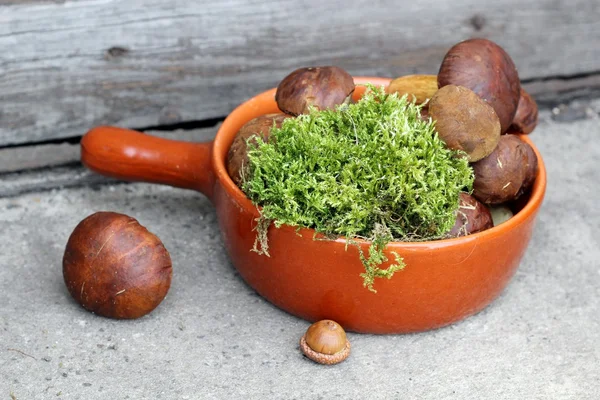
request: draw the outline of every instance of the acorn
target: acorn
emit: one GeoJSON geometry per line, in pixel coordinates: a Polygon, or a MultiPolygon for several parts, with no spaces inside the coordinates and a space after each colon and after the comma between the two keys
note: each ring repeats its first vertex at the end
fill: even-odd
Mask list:
{"type": "Polygon", "coordinates": [[[158,237],[151,233],[135,219],[126,215],[112,212],[97,212],[87,217],[78,224],[68,239],[63,258],[63,277],[69,293],[84,308],[98,315],[118,319],[135,319],[150,313],[163,301],[170,287],[172,276],[172,262],[168,252],[158,237]]]}
{"type": "Polygon", "coordinates": [[[331,365],[339,363],[343,361],[349,356],[351,347],[344,330],[337,322],[330,320],[322,320],[312,324],[300,340],[300,348],[305,355],[312,360],[318,363],[331,365]]]}
{"type": "Polygon", "coordinates": [[[320,110],[333,109],[342,104],[349,103],[355,88],[354,81],[351,75],[341,68],[333,66],[324,66],[322,67],[309,67],[297,69],[284,78],[277,87],[275,99],[280,110],[285,113],[295,116],[308,113],[310,106],[320,110]]]}

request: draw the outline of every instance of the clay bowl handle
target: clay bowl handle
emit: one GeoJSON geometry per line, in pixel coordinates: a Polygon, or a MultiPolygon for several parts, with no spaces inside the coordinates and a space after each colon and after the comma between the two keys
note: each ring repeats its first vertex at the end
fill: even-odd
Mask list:
{"type": "Polygon", "coordinates": [[[164,184],[176,187],[197,190],[211,199],[215,180],[214,171],[211,162],[212,142],[194,143],[171,140],[156,137],[132,130],[108,126],[95,127],[83,136],[81,143],[81,160],[84,165],[96,172],[103,175],[129,181],[139,181],[164,184]]]}

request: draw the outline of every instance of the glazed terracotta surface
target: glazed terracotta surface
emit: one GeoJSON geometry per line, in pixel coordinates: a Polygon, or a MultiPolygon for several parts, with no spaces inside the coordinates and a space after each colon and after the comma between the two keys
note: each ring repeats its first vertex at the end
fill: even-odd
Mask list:
{"type": "MultiPolygon", "coordinates": [[[[421,331],[440,327],[460,320],[481,310],[500,294],[515,272],[530,240],[537,213],[543,200],[546,184],[546,172],[541,156],[535,147],[539,162],[539,171],[531,193],[519,206],[519,212],[507,222],[486,231],[456,239],[415,243],[390,243],[385,251],[392,261],[391,251],[397,252],[407,265],[391,279],[379,279],[375,281],[376,294],[363,287],[360,275],[364,270],[354,246],[347,246],[343,238],[334,241],[313,240],[313,230],[287,227],[269,229],[269,257],[251,251],[256,235],[254,229],[258,211],[227,175],[224,159],[236,133],[244,123],[257,116],[279,111],[274,100],[275,88],[258,95],[236,108],[223,123],[212,143],[186,143],[157,138],[133,131],[114,127],[96,127],[82,139],[82,160],[89,168],[102,174],[125,179],[160,183],[200,191],[210,198],[216,208],[224,244],[234,265],[246,282],[272,303],[293,314],[311,321],[333,318],[347,330],[374,333],[401,333],[421,331]]],[[[354,78],[357,84],[368,82],[386,86],[390,80],[381,78],[354,78]]],[[[365,90],[359,86],[353,95],[357,100],[365,90]]],[[[368,243],[360,243],[364,252],[368,251],[368,243]]],[[[523,140],[533,145],[528,136],[522,136],[523,140]]]]}

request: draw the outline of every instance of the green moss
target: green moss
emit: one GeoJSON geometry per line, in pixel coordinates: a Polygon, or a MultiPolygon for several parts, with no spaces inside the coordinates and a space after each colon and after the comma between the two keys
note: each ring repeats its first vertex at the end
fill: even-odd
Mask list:
{"type": "Polygon", "coordinates": [[[369,86],[363,98],[356,103],[325,111],[312,110],[309,114],[285,120],[281,128],[273,128],[270,142],[249,141],[249,177],[243,182],[242,189],[254,203],[262,207],[261,212],[257,250],[266,250],[266,227],[271,220],[277,228],[283,224],[300,227],[309,227],[328,236],[345,236],[351,244],[353,239],[361,238],[372,241],[368,257],[359,252],[366,270],[362,275],[365,286],[372,290],[375,277],[390,277],[404,265],[396,254],[397,263],[385,270],[378,267],[387,260],[383,252],[386,243],[393,241],[416,241],[442,238],[453,226],[458,205],[459,192],[472,190],[473,173],[466,160],[447,148],[437,135],[432,121],[421,121],[420,107],[394,94],[386,94],[383,88],[369,86]]]}

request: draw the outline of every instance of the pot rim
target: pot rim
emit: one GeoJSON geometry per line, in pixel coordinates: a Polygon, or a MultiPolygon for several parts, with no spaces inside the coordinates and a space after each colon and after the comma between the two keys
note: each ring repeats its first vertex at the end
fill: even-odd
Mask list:
{"type": "MultiPolygon", "coordinates": [[[[217,180],[232,199],[243,209],[252,214],[256,219],[260,215],[258,209],[233,181],[227,172],[225,162],[228,151],[236,133],[243,124],[251,119],[245,119],[241,125],[240,120],[251,115],[257,116],[275,112],[280,112],[274,100],[276,88],[272,88],[256,95],[236,107],[226,118],[219,129],[214,140],[212,156],[212,164],[217,180]]],[[[538,171],[527,202],[516,214],[508,220],[487,230],[461,237],[424,241],[390,242],[386,244],[386,248],[402,249],[435,248],[464,244],[483,239],[489,239],[506,234],[533,216],[542,204],[545,193],[547,182],[546,168],[542,157],[538,149],[528,135],[520,134],[518,136],[532,147],[538,159],[538,171]]],[[[358,76],[354,78],[357,89],[354,94],[355,99],[359,98],[364,91],[364,84],[369,83],[386,86],[392,79],[387,78],[358,76]]],[[[314,236],[316,232],[311,228],[283,225],[277,229],[289,230],[299,233],[314,236]]],[[[357,238],[352,240],[362,246],[370,244],[367,240],[357,238]]],[[[330,241],[346,244],[346,237],[341,236],[330,241]]],[[[323,236],[317,233],[316,237],[323,236]]]]}

